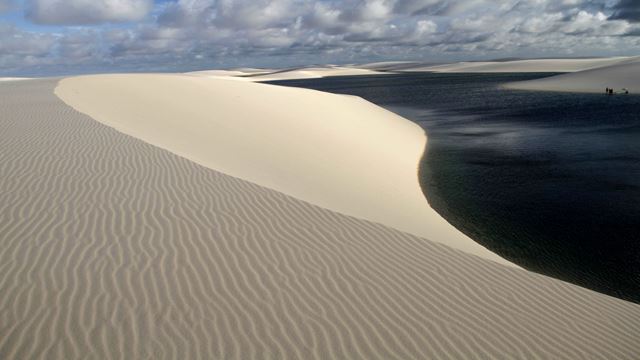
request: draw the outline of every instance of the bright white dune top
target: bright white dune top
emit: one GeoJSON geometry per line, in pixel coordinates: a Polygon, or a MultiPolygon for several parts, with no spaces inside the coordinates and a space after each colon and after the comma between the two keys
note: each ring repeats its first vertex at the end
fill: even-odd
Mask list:
{"type": "Polygon", "coordinates": [[[629,57],[614,57],[612,58],[596,58],[574,59],[540,59],[505,61],[479,62],[464,62],[424,67],[419,67],[407,69],[403,69],[403,71],[423,72],[465,73],[524,72],[573,72],[580,71],[622,63],[634,59],[629,57]]]}
{"type": "Polygon", "coordinates": [[[334,76],[351,76],[372,75],[385,74],[375,70],[336,66],[326,66],[324,67],[313,67],[287,70],[285,71],[277,71],[270,73],[253,76],[249,77],[253,81],[267,81],[288,80],[314,78],[318,78],[334,76]]]}
{"type": "Polygon", "coordinates": [[[236,79],[257,82],[303,79],[310,79],[334,76],[351,76],[374,75],[384,74],[384,73],[369,69],[364,69],[352,67],[330,66],[313,67],[279,70],[240,69],[222,70],[209,70],[192,72],[186,73],[187,75],[209,77],[226,77],[232,79],[236,79]]]}
{"type": "Polygon", "coordinates": [[[9,77],[0,77],[0,82],[13,81],[17,81],[28,80],[31,78],[27,78],[9,77]]]}
{"type": "Polygon", "coordinates": [[[604,93],[607,87],[612,88],[618,93],[628,90],[630,94],[640,95],[640,57],[634,57],[627,61],[609,66],[573,73],[554,76],[546,78],[528,81],[510,83],[504,86],[508,88],[528,90],[538,90],[595,93],[604,93]]]}
{"type": "Polygon", "coordinates": [[[331,94],[311,90],[205,77],[182,75],[87,75],[65,79],[58,84],[56,94],[69,105],[99,121],[120,131],[219,171],[281,192],[334,211],[387,225],[504,264],[510,264],[467,237],[448,223],[429,206],[420,188],[418,180],[418,166],[428,138],[418,125],[357,97],[331,94]]]}

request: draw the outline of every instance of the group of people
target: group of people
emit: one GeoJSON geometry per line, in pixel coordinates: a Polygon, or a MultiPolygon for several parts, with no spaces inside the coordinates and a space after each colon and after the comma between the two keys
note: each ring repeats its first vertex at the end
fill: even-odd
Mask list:
{"type": "MultiPolygon", "coordinates": [[[[614,93],[614,89],[613,88],[609,88],[607,87],[605,91],[606,91],[606,94],[611,95],[615,94],[614,93]]],[[[629,94],[629,92],[628,90],[623,88],[622,91],[625,94],[629,94]]]]}

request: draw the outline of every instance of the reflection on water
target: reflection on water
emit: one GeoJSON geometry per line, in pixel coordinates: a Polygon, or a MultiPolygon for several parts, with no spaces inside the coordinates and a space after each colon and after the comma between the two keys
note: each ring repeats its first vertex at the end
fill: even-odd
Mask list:
{"type": "Polygon", "coordinates": [[[597,94],[571,94],[506,90],[499,87],[500,83],[542,77],[548,74],[421,74],[333,78],[279,82],[291,86],[299,86],[340,93],[358,95],[410,119],[424,127],[429,132],[429,146],[420,168],[421,185],[432,206],[456,227],[495,252],[529,269],[629,300],[640,302],[640,96],[609,96],[597,94]]]}

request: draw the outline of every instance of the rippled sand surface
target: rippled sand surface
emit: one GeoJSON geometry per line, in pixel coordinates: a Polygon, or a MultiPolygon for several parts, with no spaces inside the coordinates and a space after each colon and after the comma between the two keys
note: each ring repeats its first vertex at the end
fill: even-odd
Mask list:
{"type": "Polygon", "coordinates": [[[1,359],[146,358],[343,358],[389,359],[428,358],[634,358],[640,351],[640,306],[538,275],[494,263],[378,224],[343,216],[204,167],[106,127],[65,105],[53,93],[54,79],[0,84],[0,355],[1,359]]]}

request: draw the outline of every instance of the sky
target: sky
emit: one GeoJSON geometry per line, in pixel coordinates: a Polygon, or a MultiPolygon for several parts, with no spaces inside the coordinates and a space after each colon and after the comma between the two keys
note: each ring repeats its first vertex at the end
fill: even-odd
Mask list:
{"type": "Polygon", "coordinates": [[[58,75],[80,73],[136,71],[180,71],[242,67],[284,67],[317,64],[340,64],[403,60],[431,63],[504,58],[573,57],[627,55],[640,55],[640,0],[284,0],[0,0],[0,76],[58,75]]]}

